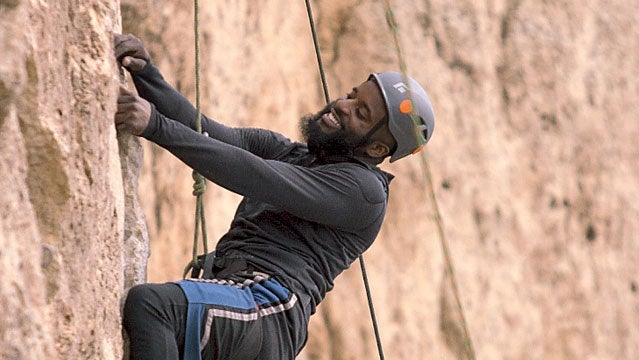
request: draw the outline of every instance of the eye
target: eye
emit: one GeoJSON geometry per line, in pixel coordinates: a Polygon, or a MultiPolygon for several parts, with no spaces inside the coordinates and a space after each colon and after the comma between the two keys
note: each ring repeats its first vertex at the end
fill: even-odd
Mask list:
{"type": "MultiPolygon", "coordinates": [[[[358,100],[357,102],[357,107],[355,111],[356,116],[362,120],[366,120],[366,118],[364,114],[361,109],[362,109],[362,105],[358,100]]],[[[353,89],[353,91],[347,94],[346,98],[352,100],[356,100],[357,98],[357,93],[355,89],[353,89]]]]}
{"type": "Polygon", "coordinates": [[[362,107],[358,106],[356,111],[356,115],[361,119],[365,120],[366,119],[364,115],[361,110],[361,108],[362,107]]]}

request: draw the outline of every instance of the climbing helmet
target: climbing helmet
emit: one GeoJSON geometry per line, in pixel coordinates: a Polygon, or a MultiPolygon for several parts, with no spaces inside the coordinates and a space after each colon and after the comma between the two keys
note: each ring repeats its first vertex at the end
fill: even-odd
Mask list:
{"type": "Polygon", "coordinates": [[[393,137],[397,143],[397,147],[391,155],[390,162],[393,162],[405,156],[419,152],[431,137],[434,129],[434,114],[430,100],[425,90],[413,78],[407,77],[409,85],[405,84],[403,75],[399,72],[383,72],[371,74],[368,80],[375,80],[381,91],[388,115],[388,127],[393,137]]]}

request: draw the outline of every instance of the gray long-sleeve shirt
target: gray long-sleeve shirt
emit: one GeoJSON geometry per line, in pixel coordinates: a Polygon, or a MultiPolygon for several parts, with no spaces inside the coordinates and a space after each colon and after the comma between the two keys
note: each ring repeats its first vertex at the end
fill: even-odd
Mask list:
{"type": "Polygon", "coordinates": [[[228,127],[202,116],[202,128],[209,136],[199,134],[195,129],[196,110],[187,100],[167,83],[153,64],[149,63],[142,71],[132,73],[138,93],[154,105],[149,125],[142,136],[166,149],[211,181],[244,197],[238,208],[229,230],[219,241],[216,248],[217,253],[246,256],[256,269],[273,274],[301,298],[307,316],[314,313],[317,305],[333,287],[333,280],[372,244],[380,229],[386,211],[388,186],[392,176],[373,166],[351,159],[323,159],[319,161],[309,153],[306,144],[292,141],[280,134],[262,129],[228,127]]]}

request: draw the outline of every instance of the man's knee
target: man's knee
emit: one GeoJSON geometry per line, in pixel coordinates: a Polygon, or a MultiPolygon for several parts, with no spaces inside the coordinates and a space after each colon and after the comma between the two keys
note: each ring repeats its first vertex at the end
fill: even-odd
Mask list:
{"type": "Polygon", "coordinates": [[[188,304],[187,300],[179,286],[173,283],[166,283],[164,284],[143,284],[134,286],[130,289],[125,302],[123,313],[124,319],[136,319],[148,317],[160,317],[164,318],[172,316],[176,308],[181,308],[185,311],[188,304]]]}
{"type": "Polygon", "coordinates": [[[137,285],[131,288],[128,293],[125,302],[123,312],[123,316],[125,320],[134,318],[140,315],[145,312],[149,310],[150,300],[156,296],[152,290],[150,284],[140,284],[142,285],[137,285]]]}

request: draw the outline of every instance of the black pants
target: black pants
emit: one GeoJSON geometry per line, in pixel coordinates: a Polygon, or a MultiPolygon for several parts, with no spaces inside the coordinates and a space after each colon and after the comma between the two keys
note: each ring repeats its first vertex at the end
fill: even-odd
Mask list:
{"type": "Polygon", "coordinates": [[[128,294],[124,309],[123,324],[130,341],[130,360],[156,360],[160,359],[181,360],[183,355],[187,310],[188,306],[187,299],[178,285],[171,283],[161,284],[145,285],[133,287],[128,294]]]}
{"type": "MultiPolygon", "coordinates": [[[[304,315],[300,302],[281,303],[267,295],[272,295],[267,288],[273,283],[256,283],[252,291],[256,297],[254,325],[249,324],[246,319],[239,320],[233,316],[228,317],[229,308],[216,306],[216,292],[228,295],[230,289],[218,285],[188,283],[194,286],[213,286],[213,292],[206,316],[199,320],[203,323],[208,323],[208,331],[201,332],[211,339],[201,350],[204,359],[293,359],[301,350],[306,341],[307,331],[307,319],[304,315]],[[259,342],[247,341],[253,339],[259,338],[259,342]],[[259,329],[257,336],[252,329],[259,329]],[[222,315],[217,317],[221,309],[222,315]]],[[[182,288],[173,282],[164,284],[146,284],[135,286],[130,290],[125,304],[123,325],[130,339],[130,360],[160,359],[181,360],[184,355],[187,322],[188,302],[182,288]]]]}

